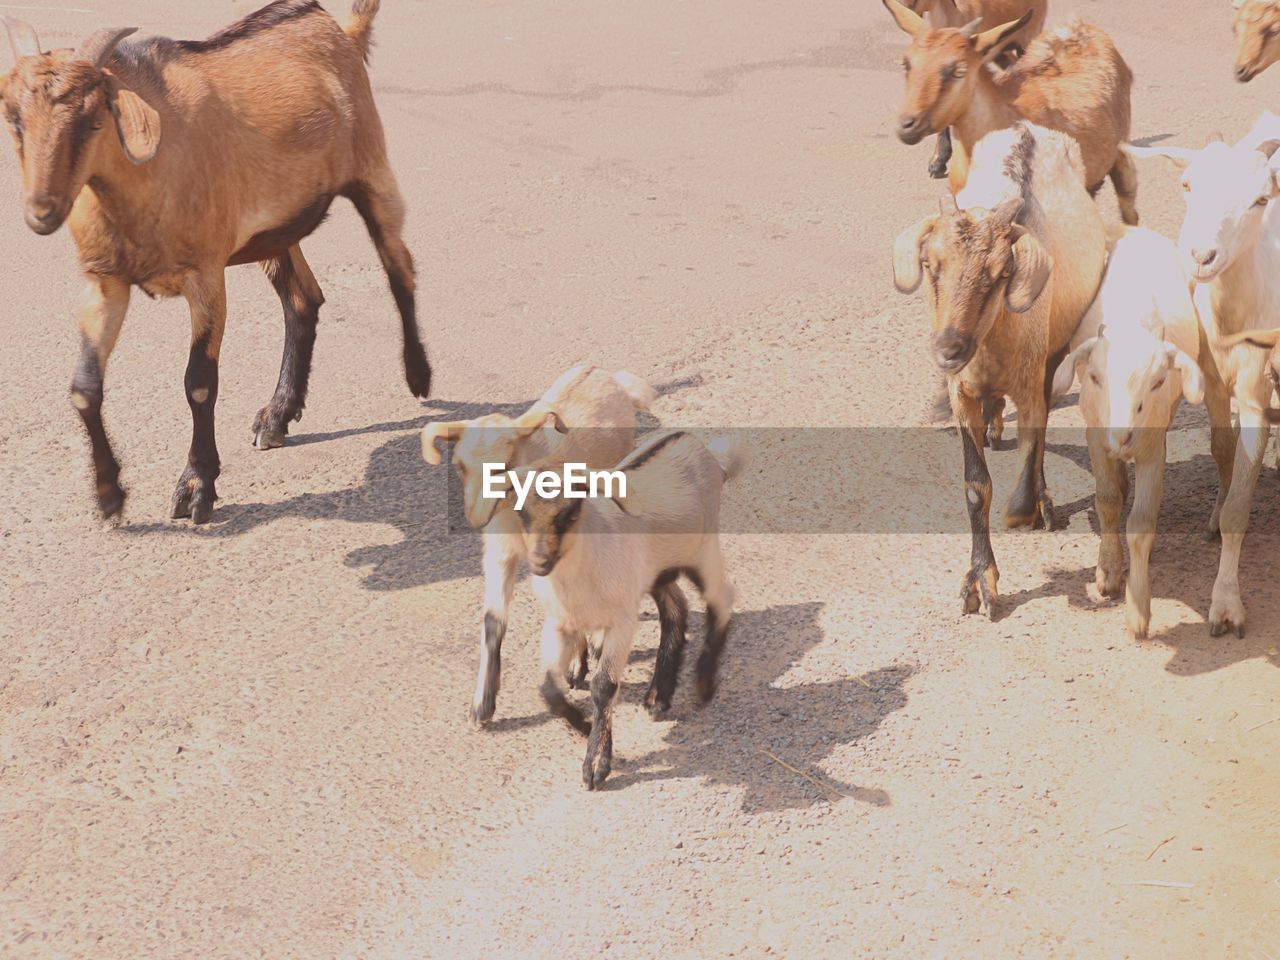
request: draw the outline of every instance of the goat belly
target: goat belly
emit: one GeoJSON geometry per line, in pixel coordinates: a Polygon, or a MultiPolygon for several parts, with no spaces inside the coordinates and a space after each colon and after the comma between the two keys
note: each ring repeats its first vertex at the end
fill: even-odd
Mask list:
{"type": "Polygon", "coordinates": [[[317,197],[300,211],[281,225],[256,233],[229,258],[228,265],[237,265],[269,260],[281,255],[317,229],[326,219],[335,194],[329,193],[317,197]]]}

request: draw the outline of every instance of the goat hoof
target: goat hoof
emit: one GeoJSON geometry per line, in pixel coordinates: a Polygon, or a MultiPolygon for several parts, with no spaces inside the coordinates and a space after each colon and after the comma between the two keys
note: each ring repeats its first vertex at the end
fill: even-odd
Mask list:
{"type": "Polygon", "coordinates": [[[598,790],[602,787],[611,770],[611,757],[602,750],[594,760],[589,754],[584,762],[583,769],[583,783],[588,791],[598,790]]]}
{"type": "Polygon", "coordinates": [[[660,699],[657,693],[652,689],[645,695],[644,704],[651,719],[655,721],[660,721],[665,720],[670,710],[671,705],[669,701],[660,699]]]}
{"type": "Polygon", "coordinates": [[[1103,602],[1106,598],[1115,599],[1124,593],[1124,576],[1122,571],[1109,572],[1098,566],[1095,572],[1095,584],[1098,596],[1098,602],[1103,602]]]}
{"type": "Polygon", "coordinates": [[[1237,593],[1232,594],[1215,590],[1215,595],[1211,603],[1209,617],[1210,635],[1214,637],[1224,636],[1234,627],[1237,639],[1243,639],[1245,634],[1245,613],[1243,605],[1237,593]]]}
{"type": "Polygon", "coordinates": [[[495,712],[495,704],[491,703],[487,704],[473,704],[468,709],[468,719],[473,726],[480,728],[484,726],[487,722],[491,720],[495,712]]]}
{"type": "Polygon", "coordinates": [[[267,450],[279,448],[285,445],[286,432],[282,430],[273,430],[265,428],[259,428],[255,433],[253,446],[259,450],[267,450]]]}
{"type": "Polygon", "coordinates": [[[403,357],[407,385],[414,396],[423,399],[429,397],[431,381],[431,369],[423,347],[421,343],[405,344],[403,357]]]}
{"type": "Polygon", "coordinates": [[[212,481],[202,481],[192,473],[186,472],[180,480],[173,496],[171,507],[171,518],[176,519],[190,518],[196,524],[206,523],[212,518],[213,505],[217,498],[212,481]]]}
{"type": "Polygon", "coordinates": [[[117,484],[113,484],[98,493],[98,505],[103,518],[108,520],[121,516],[126,498],[126,492],[117,484]]]}
{"type": "Polygon", "coordinates": [[[998,571],[993,562],[987,565],[972,568],[967,575],[962,586],[961,594],[964,614],[972,614],[984,610],[990,620],[995,620],[998,598],[998,571]]]}
{"type": "Polygon", "coordinates": [[[947,178],[948,174],[948,162],[931,161],[928,166],[928,173],[931,178],[937,180],[942,180],[947,178]]]}

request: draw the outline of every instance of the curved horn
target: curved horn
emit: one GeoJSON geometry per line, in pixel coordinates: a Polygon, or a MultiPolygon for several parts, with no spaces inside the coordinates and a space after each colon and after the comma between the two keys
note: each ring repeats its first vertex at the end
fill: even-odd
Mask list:
{"type": "Polygon", "coordinates": [[[959,29],[962,35],[966,37],[972,37],[978,33],[978,28],[982,25],[984,17],[979,16],[960,27],[959,29]]]}
{"type": "Polygon", "coordinates": [[[1270,139],[1258,145],[1257,150],[1270,160],[1279,148],[1280,150],[1280,139],[1270,139]]]}
{"type": "Polygon", "coordinates": [[[137,27],[127,27],[123,28],[104,28],[94,32],[76,48],[76,59],[87,61],[95,67],[100,69],[110,57],[119,43],[126,37],[136,32],[137,27]]]}
{"type": "Polygon", "coordinates": [[[436,439],[442,439],[446,442],[452,443],[458,440],[464,426],[464,422],[448,422],[436,421],[426,425],[423,429],[421,437],[423,458],[428,464],[439,465],[442,461],[442,456],[435,444],[436,439]]]}
{"type": "Polygon", "coordinates": [[[37,56],[41,54],[40,42],[34,28],[23,21],[4,15],[3,21],[7,31],[12,51],[16,59],[28,56],[37,56]]]}

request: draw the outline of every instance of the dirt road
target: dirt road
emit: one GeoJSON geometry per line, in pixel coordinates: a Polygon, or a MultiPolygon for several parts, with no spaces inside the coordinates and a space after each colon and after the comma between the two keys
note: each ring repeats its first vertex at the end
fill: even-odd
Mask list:
{"type": "MultiPolygon", "coordinates": [[[[38,239],[21,224],[15,161],[3,159],[4,343],[0,364],[0,956],[22,958],[750,957],[1266,958],[1280,956],[1279,724],[1280,600],[1275,587],[1280,479],[1265,471],[1243,560],[1248,637],[1210,640],[1204,621],[1219,548],[1185,532],[1158,541],[1152,641],[1128,640],[1121,607],[1090,601],[1096,522],[1083,446],[1050,450],[1066,531],[998,537],[1006,613],[997,623],[959,616],[956,595],[969,550],[965,535],[727,536],[739,610],[716,701],[698,710],[686,676],[668,722],[652,723],[640,706],[658,631],[646,620],[617,715],[615,772],[600,795],[580,787],[581,741],[546,716],[536,691],[538,618],[526,584],[518,591],[496,721],[484,732],[468,727],[480,599],[478,539],[446,530],[443,469],[422,464],[417,431],[426,421],[529,400],[577,360],[628,368],[663,387],[654,414],[671,426],[917,427],[933,388],[920,301],[895,294],[888,277],[891,238],[937,204],[926,155],[891,136],[900,93],[898,32],[875,1],[542,3],[385,0],[372,72],[408,209],[436,396],[419,404],[401,382],[394,308],[364,229],[345,207],[305,246],[326,296],[307,412],[283,451],[251,450],[249,423],[274,386],[282,332],[277,300],[255,268],[233,269],[218,413],[222,501],[206,529],[164,519],[191,429],[182,387],[189,326],[181,304],[136,299],[108,374],[106,414],[131,495],[124,524],[104,530],[93,511],[84,438],[66,394],[76,350],[74,258],[68,233],[38,239]]],[[[1235,137],[1280,94],[1280,70],[1243,87],[1232,83],[1229,4],[1054,1],[1050,22],[1081,12],[1109,30],[1135,71],[1134,133],[1198,146],[1213,128],[1235,137]]],[[[34,20],[48,41],[67,45],[109,21],[198,37],[252,9],[251,2],[80,1],[0,8],[34,20]]],[[[1201,410],[1183,410],[1166,488],[1166,526],[1186,532],[1210,508],[1215,484],[1201,410]]],[[[1175,177],[1158,161],[1143,162],[1138,203],[1146,224],[1174,235],[1183,214],[1175,177]]],[[[963,525],[958,449],[916,476],[920,498],[950,498],[963,525]]],[[[998,504],[1011,488],[1014,453],[993,455],[998,504]]],[[[1072,404],[1054,422],[1080,424],[1072,404]]]]}

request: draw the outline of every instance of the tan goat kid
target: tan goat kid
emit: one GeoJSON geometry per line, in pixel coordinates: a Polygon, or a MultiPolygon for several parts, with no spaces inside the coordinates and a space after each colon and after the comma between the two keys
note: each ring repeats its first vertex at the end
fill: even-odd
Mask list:
{"type": "Polygon", "coordinates": [[[1023,28],[1034,14],[1030,11],[1018,20],[979,32],[976,23],[957,29],[931,29],[921,17],[895,0],[882,0],[902,30],[913,38],[903,58],[907,84],[897,132],[904,143],[915,144],[930,133],[950,126],[956,143],[948,177],[954,193],[967,182],[969,162],[976,143],[985,135],[1023,119],[1067,133],[1079,142],[1088,190],[1095,194],[1108,175],[1115,187],[1123,220],[1130,225],[1139,222],[1136,208],[1137,176],[1131,159],[1119,149],[1129,138],[1132,73],[1108,36],[1095,26],[1076,19],[1052,32],[1040,34],[1009,69],[997,74],[986,69],[1010,36],[1023,28]]]}
{"type": "Polygon", "coordinates": [[[972,537],[971,566],[961,587],[964,612],[996,613],[998,572],[990,540],[991,482],[983,451],[983,401],[1009,395],[1019,408],[1020,479],[1004,513],[1007,527],[1054,525],[1053,506],[1044,482],[1044,445],[1052,377],[1099,286],[1105,258],[1105,234],[1100,215],[1085,190],[1078,146],[1068,136],[1024,123],[988,135],[976,146],[970,184],[958,198],[959,209],[927,218],[902,233],[894,246],[894,278],[900,292],[914,292],[923,281],[934,312],[934,360],[946,375],[953,410],[963,446],[966,498],[972,537]]]}
{"type": "Polygon", "coordinates": [[[350,198],[363,218],[380,255],[401,318],[404,367],[410,391],[421,398],[429,392],[430,371],[416,325],[414,267],[401,235],[405,210],[387,159],[384,137],[364,63],[379,0],[355,0],[352,16],[344,29],[314,0],[278,0],[204,41],[147,40],[123,42],[134,28],[99,30],[76,49],[45,52],[31,26],[5,18],[17,65],[0,80],[0,97],[21,164],[26,222],[41,236],[69,223],[87,286],[78,314],[83,346],[70,393],[91,441],[98,504],[105,517],[120,513],[126,498],[101,416],[105,369],[123,324],[133,285],[154,296],[183,296],[190,307],[192,337],[184,387],[194,423],[189,459],[172,499],[172,516],[210,520],[220,466],[214,431],[219,356],[227,310],[224,270],[230,265],[260,262],[284,307],[286,336],[278,387],[252,424],[257,447],[278,447],[303,409],[322,293],[297,244],[319,226],[336,196],[350,198]]]}

